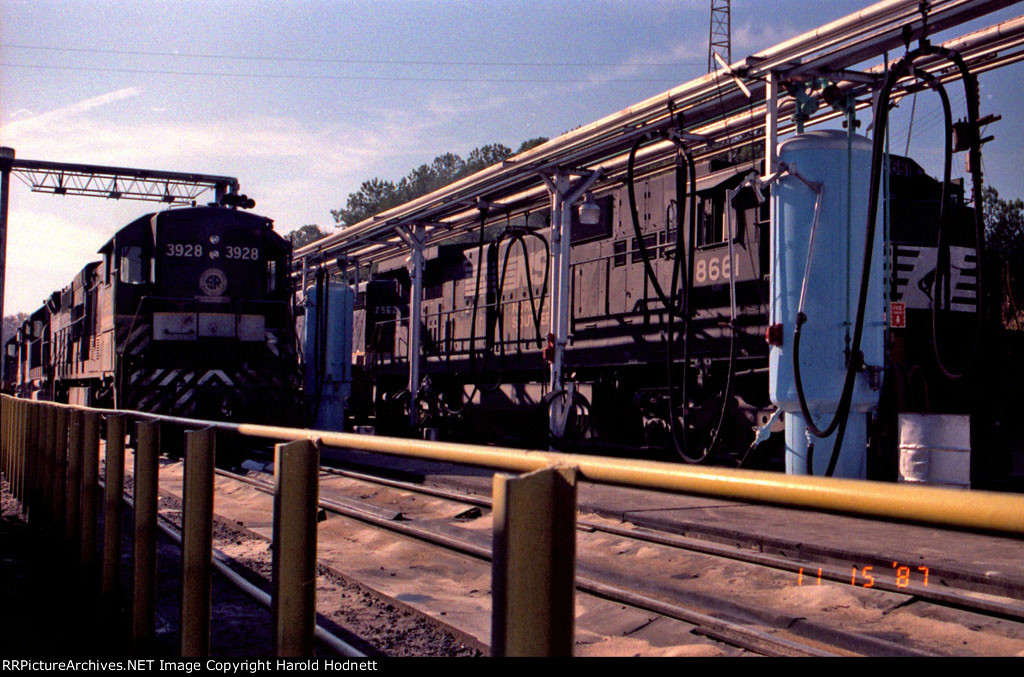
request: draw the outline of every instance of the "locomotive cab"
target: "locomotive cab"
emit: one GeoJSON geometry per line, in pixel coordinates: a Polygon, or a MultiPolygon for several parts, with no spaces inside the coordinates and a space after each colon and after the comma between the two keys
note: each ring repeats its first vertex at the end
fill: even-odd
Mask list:
{"type": "Polygon", "coordinates": [[[122,228],[102,249],[108,302],[100,311],[116,326],[116,390],[117,407],[222,419],[263,420],[274,412],[284,423],[296,408],[295,351],[287,273],[291,246],[272,230],[272,222],[264,217],[225,208],[205,207],[165,211],[145,216],[122,228]]]}

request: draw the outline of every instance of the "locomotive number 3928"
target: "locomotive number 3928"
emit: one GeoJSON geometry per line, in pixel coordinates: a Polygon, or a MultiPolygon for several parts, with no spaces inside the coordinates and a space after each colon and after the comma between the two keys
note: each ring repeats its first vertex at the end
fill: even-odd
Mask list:
{"type": "Polygon", "coordinates": [[[166,244],[166,256],[177,257],[203,257],[203,248],[201,244],[166,244]]]}
{"type": "Polygon", "coordinates": [[[253,260],[259,260],[259,247],[249,247],[229,246],[225,248],[225,257],[228,259],[253,260]]]}

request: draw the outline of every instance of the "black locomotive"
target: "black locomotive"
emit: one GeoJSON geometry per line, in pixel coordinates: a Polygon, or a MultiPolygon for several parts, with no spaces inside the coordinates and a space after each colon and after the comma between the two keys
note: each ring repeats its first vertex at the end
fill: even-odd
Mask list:
{"type": "MultiPolygon", "coordinates": [[[[631,215],[628,180],[621,176],[593,189],[601,214],[597,224],[583,225],[574,213],[571,240],[570,342],[564,357],[569,392],[549,393],[549,209],[542,206],[524,216],[487,215],[472,238],[427,249],[424,276],[422,381],[414,395],[408,391],[408,312],[411,284],[407,257],[380,262],[369,281],[361,282],[355,302],[354,379],[349,425],[374,424],[380,432],[409,434],[410,406],[419,427],[436,429],[442,437],[591,451],[598,447],[632,453],[640,446],[659,456],[676,447],[686,459],[778,468],[782,445],[779,434],[748,456],[757,429],[768,424],[775,409],[768,398],[768,327],[770,239],[769,190],[744,185],[747,177],[763,174],[762,162],[697,164],[696,209],[687,213],[685,231],[677,237],[677,178],[670,161],[631,178],[637,220],[631,215]],[[686,288],[687,321],[670,312],[653,281],[663,289],[686,288]],[[573,402],[561,426],[551,426],[553,401],[573,402]],[[688,258],[678,272],[679,257],[688,258]]],[[[942,185],[909,158],[890,157],[886,201],[886,300],[898,317],[889,317],[889,365],[882,382],[883,394],[871,438],[872,475],[895,478],[895,419],[897,412],[972,412],[976,387],[947,381],[936,365],[931,305],[942,185]]],[[[945,236],[952,262],[952,302],[939,319],[938,341],[947,354],[972,343],[978,332],[977,260],[973,211],[965,206],[963,184],[954,183],[948,196],[945,236]]],[[[1003,448],[992,474],[1007,477],[1013,451],[1003,448]]],[[[780,431],[785,422],[777,420],[769,430],[780,431]]],[[[994,318],[982,318],[988,332],[994,318]]]]}
{"type": "Polygon", "coordinates": [[[293,422],[299,411],[298,371],[289,275],[291,245],[273,231],[270,219],[234,209],[213,206],[169,210],[145,215],[122,228],[99,250],[102,260],[87,264],[65,289],[53,292],[43,307],[34,312],[5,347],[5,377],[8,387],[24,397],[191,417],[246,421],[293,422]]]}

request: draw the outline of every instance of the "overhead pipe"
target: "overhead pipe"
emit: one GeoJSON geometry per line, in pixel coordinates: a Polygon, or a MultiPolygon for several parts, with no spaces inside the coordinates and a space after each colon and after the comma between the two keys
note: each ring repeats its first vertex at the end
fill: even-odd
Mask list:
{"type": "MultiPolygon", "coordinates": [[[[742,97],[728,72],[722,70],[687,83],[573,131],[425,196],[366,220],[297,250],[296,256],[312,254],[330,255],[338,249],[352,248],[360,241],[377,237],[398,225],[411,221],[438,220],[443,213],[450,213],[454,203],[486,193],[493,195],[501,191],[524,190],[535,172],[562,166],[583,166],[601,161],[604,155],[621,149],[635,133],[636,127],[648,124],[667,124],[671,117],[670,111],[684,111],[691,120],[702,116],[717,117],[742,97]]],[[[916,20],[918,3],[907,0],[888,0],[764,51],[734,66],[733,70],[746,68],[751,76],[764,75],[774,69],[793,70],[793,60],[800,58],[799,73],[827,66],[835,68],[837,60],[852,63],[875,56],[902,43],[901,27],[916,20]],[[835,52],[811,58],[807,56],[836,42],[843,31],[855,29],[867,35],[857,42],[857,51],[835,52]],[[865,21],[883,25],[861,28],[865,21]]],[[[928,23],[934,31],[1012,4],[1012,0],[953,0],[931,5],[928,23]]],[[[756,95],[761,95],[764,84],[754,83],[756,95]]]]}

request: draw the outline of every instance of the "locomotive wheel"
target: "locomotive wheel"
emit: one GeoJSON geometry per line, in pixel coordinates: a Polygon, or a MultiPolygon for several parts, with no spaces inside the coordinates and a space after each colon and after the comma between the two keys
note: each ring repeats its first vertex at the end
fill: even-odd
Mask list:
{"type": "Polygon", "coordinates": [[[542,409],[547,418],[548,424],[549,439],[554,444],[561,442],[576,442],[584,438],[590,429],[590,404],[586,397],[574,390],[570,401],[569,390],[560,390],[551,392],[544,396],[541,402],[542,409]]]}

